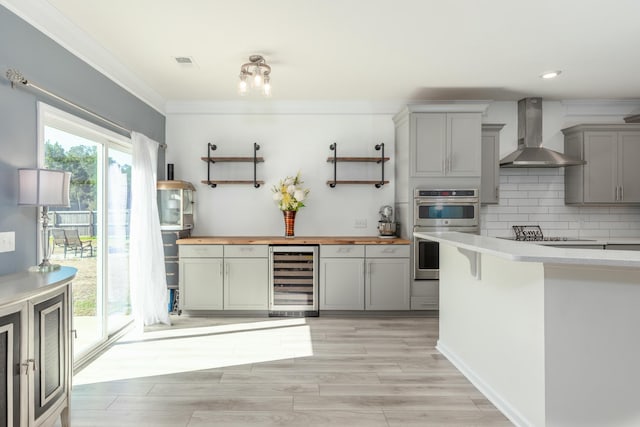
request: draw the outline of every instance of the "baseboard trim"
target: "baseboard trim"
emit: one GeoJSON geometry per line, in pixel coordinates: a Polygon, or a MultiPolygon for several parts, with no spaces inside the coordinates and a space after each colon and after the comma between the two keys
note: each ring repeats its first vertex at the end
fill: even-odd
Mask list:
{"type": "Polygon", "coordinates": [[[435,348],[443,355],[500,411],[512,422],[517,426],[522,427],[529,427],[534,425],[495,390],[487,383],[472,369],[448,347],[439,339],[435,348]]]}

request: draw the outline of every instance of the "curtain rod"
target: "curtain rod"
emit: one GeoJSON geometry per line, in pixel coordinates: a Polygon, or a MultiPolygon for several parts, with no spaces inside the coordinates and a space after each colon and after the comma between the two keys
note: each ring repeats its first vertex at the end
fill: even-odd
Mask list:
{"type": "MultiPolygon", "coordinates": [[[[130,138],[132,131],[104,117],[68,100],[41,87],[27,80],[22,74],[22,73],[14,69],[8,69],[6,72],[6,77],[11,83],[12,89],[18,85],[21,85],[26,87],[30,87],[65,104],[83,112],[109,125],[126,133],[130,138]]],[[[159,144],[159,148],[166,149],[166,144],[159,144]]]]}

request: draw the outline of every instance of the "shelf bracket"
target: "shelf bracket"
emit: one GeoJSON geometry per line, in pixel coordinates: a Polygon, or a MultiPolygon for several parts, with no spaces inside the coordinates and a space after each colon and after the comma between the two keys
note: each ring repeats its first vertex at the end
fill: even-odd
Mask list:
{"type": "Polygon", "coordinates": [[[385,177],[384,174],[384,166],[385,160],[384,162],[385,157],[384,150],[384,143],[381,143],[374,146],[377,151],[381,151],[381,155],[379,163],[381,164],[381,181],[374,186],[377,188],[381,188],[384,184],[385,177]]]}
{"type": "Polygon", "coordinates": [[[337,178],[337,144],[335,141],[334,143],[330,145],[330,151],[331,149],[334,153],[333,170],[334,168],[334,177],[333,182],[328,185],[332,188],[336,188],[337,178]]]}
{"type": "Polygon", "coordinates": [[[208,156],[207,167],[207,182],[208,180],[210,188],[214,188],[218,185],[216,184],[211,182],[210,170],[211,166],[212,163],[216,163],[212,159],[211,152],[216,150],[217,148],[216,144],[208,143],[207,158],[208,156]]]}
{"type": "Polygon", "coordinates": [[[254,142],[254,152],[253,159],[254,185],[255,189],[260,187],[260,185],[257,181],[257,151],[261,148],[258,144],[254,142]]]}
{"type": "Polygon", "coordinates": [[[481,253],[458,247],[458,251],[468,259],[469,265],[469,271],[471,276],[477,280],[481,280],[481,253]]]}

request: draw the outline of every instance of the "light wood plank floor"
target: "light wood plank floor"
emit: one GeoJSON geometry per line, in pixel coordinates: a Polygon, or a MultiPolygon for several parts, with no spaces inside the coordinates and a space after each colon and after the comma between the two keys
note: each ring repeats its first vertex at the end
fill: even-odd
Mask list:
{"type": "Polygon", "coordinates": [[[513,425],[442,356],[435,349],[438,327],[437,318],[337,318],[325,317],[303,319],[269,318],[261,319],[173,317],[173,327],[151,327],[141,336],[127,336],[74,377],[71,414],[72,426],[232,426],[347,426],[352,427],[403,426],[508,426],[513,425]]]}

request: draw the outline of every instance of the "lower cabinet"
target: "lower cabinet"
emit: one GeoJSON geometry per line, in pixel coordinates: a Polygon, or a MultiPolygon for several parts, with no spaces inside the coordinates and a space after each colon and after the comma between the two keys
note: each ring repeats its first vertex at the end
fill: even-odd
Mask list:
{"type": "MultiPolygon", "coordinates": [[[[321,245],[319,268],[319,310],[410,310],[410,290],[409,245],[321,245]]],[[[269,274],[268,245],[180,245],[179,271],[180,283],[180,310],[267,310],[269,274]]]]}
{"type": "Polygon", "coordinates": [[[181,256],[179,269],[180,283],[180,308],[184,310],[223,310],[223,258],[182,258],[181,256]]]}
{"type": "Polygon", "coordinates": [[[70,294],[68,285],[53,291],[35,296],[25,302],[12,305],[0,306],[0,381],[2,385],[0,389],[0,426],[27,426],[53,425],[60,416],[62,426],[69,426],[68,409],[71,384],[70,317],[70,294]]]}
{"type": "Polygon", "coordinates": [[[366,250],[365,308],[367,310],[410,310],[410,276],[409,245],[367,245],[366,250]]]}
{"type": "Polygon", "coordinates": [[[268,280],[269,274],[268,249],[267,245],[238,245],[236,246],[225,246],[224,270],[225,274],[224,287],[224,309],[233,310],[268,310],[268,280]]]}
{"type": "Polygon", "coordinates": [[[185,310],[266,310],[268,306],[268,247],[264,245],[180,245],[180,264],[179,268],[180,284],[180,309],[185,310]]]}
{"type": "Polygon", "coordinates": [[[410,306],[409,253],[409,245],[322,245],[320,251],[320,310],[409,310],[410,306]]]}
{"type": "Polygon", "coordinates": [[[320,251],[320,269],[319,276],[320,280],[319,293],[321,310],[364,310],[365,306],[364,302],[365,294],[364,245],[322,245],[320,251]]]}

